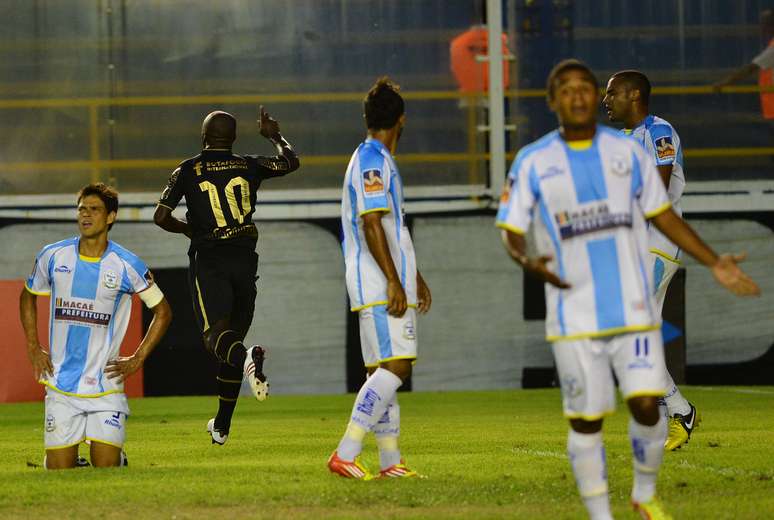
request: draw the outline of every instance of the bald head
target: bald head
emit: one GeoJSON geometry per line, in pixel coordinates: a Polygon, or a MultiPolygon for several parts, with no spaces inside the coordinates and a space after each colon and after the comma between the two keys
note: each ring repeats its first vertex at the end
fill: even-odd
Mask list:
{"type": "Polygon", "coordinates": [[[231,148],[232,145],[236,138],[236,120],[231,114],[221,111],[214,111],[207,115],[202,124],[202,136],[204,145],[215,148],[231,148]]]}

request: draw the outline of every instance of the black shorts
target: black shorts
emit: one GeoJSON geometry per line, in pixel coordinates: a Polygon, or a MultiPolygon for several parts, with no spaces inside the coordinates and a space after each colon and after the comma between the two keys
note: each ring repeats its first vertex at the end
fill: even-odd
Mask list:
{"type": "Polygon", "coordinates": [[[247,248],[222,246],[189,252],[189,281],[193,302],[194,313],[203,333],[220,320],[228,320],[230,328],[240,333],[244,338],[252,322],[255,307],[258,255],[255,251],[247,248]]]}

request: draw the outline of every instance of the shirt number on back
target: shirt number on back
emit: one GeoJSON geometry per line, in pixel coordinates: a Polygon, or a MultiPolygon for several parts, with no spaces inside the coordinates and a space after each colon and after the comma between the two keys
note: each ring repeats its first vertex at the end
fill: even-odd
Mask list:
{"type": "MultiPolygon", "coordinates": [[[[244,223],[244,218],[252,211],[252,207],[250,203],[250,189],[248,181],[241,177],[234,177],[225,187],[225,192],[226,198],[232,217],[240,224],[244,223]],[[240,189],[241,200],[237,200],[236,189],[237,185],[240,189]]],[[[203,181],[199,184],[201,191],[208,191],[211,208],[218,227],[226,227],[227,223],[222,208],[217,188],[214,184],[208,181],[203,181]]]]}

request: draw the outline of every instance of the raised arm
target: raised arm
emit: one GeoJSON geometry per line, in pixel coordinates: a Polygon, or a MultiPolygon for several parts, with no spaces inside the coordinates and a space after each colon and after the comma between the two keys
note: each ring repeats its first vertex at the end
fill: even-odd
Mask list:
{"type": "Polygon", "coordinates": [[[281,135],[279,123],[266,112],[262,105],[260,111],[259,126],[261,135],[270,140],[275,147],[278,155],[274,157],[260,157],[261,166],[270,170],[273,175],[284,175],[293,172],[299,168],[300,162],[290,143],[281,135]]]}
{"type": "Polygon", "coordinates": [[[745,254],[734,255],[730,254],[718,255],[703,241],[693,229],[670,208],[651,218],[651,222],[670,240],[698,261],[709,268],[716,280],[730,291],[739,296],[760,295],[760,290],[756,283],[738,267],[737,263],[744,260],[745,254]]]}
{"type": "Polygon", "coordinates": [[[756,73],[760,70],[760,67],[754,63],[748,63],[736,69],[729,75],[712,85],[713,89],[717,92],[720,92],[723,87],[736,83],[756,73]]]}

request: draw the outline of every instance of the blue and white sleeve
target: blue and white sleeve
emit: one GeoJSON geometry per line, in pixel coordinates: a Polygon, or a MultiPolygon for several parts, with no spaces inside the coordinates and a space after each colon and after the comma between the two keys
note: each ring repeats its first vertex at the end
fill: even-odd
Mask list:
{"type": "Polygon", "coordinates": [[[673,134],[673,130],[670,126],[662,124],[656,124],[649,128],[645,142],[645,146],[655,162],[657,166],[670,165],[675,162],[677,154],[673,134]]]}
{"type": "Polygon", "coordinates": [[[501,197],[495,225],[518,234],[525,234],[529,228],[532,220],[533,209],[537,201],[538,194],[532,161],[526,161],[520,152],[516,158],[509,172],[501,197]]]}
{"type": "Polygon", "coordinates": [[[633,195],[636,199],[641,210],[646,218],[650,219],[662,213],[671,207],[671,203],[654,161],[654,160],[639,147],[634,150],[632,161],[633,166],[632,181],[633,195]]]}
{"type": "Polygon", "coordinates": [[[32,272],[25,282],[25,288],[31,293],[37,295],[49,295],[51,291],[51,261],[56,249],[52,248],[44,248],[37,254],[32,272]]]}
{"type": "Polygon", "coordinates": [[[359,151],[359,168],[353,172],[351,181],[357,195],[358,208],[362,208],[359,212],[359,216],[375,212],[390,212],[388,197],[390,182],[390,169],[383,155],[375,150],[365,147],[359,151]]]}

